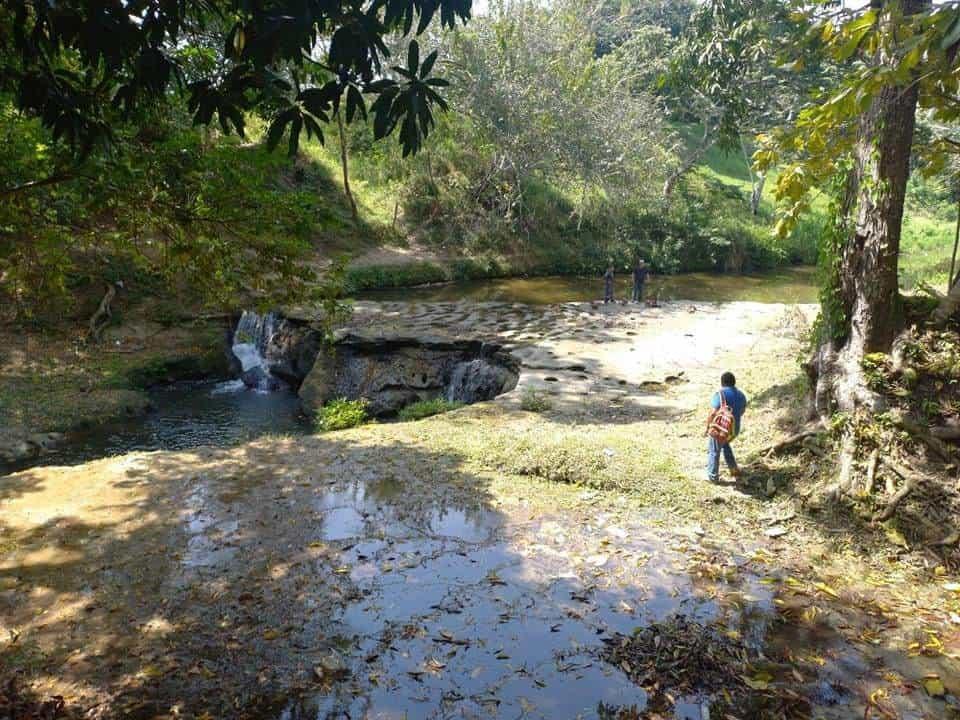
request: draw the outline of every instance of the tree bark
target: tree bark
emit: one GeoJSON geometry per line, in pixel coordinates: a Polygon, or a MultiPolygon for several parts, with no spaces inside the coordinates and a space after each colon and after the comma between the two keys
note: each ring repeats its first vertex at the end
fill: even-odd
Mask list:
{"type": "Polygon", "coordinates": [[[349,178],[347,141],[343,118],[338,110],[337,117],[339,135],[344,192],[350,206],[352,217],[355,223],[358,221],[358,209],[351,190],[349,178]]]}
{"type": "MultiPolygon", "coordinates": [[[[881,89],[860,121],[855,158],[854,176],[847,189],[848,206],[840,209],[850,218],[851,228],[840,250],[840,302],[845,320],[845,338],[838,342],[829,342],[820,348],[814,362],[816,366],[818,408],[822,416],[836,410],[851,412],[864,407],[873,411],[881,409],[881,399],[867,388],[862,369],[862,359],[869,353],[890,351],[898,328],[899,311],[898,260],[904,204],[918,97],[918,85],[909,79],[900,84],[890,85],[881,89]]],[[[926,6],[926,0],[900,0],[903,15],[916,14],[926,6]]],[[[897,59],[888,52],[875,58],[879,64],[893,64],[897,59]]],[[[897,21],[895,12],[887,22],[893,25],[897,21]]],[[[897,28],[890,26],[886,31],[892,34],[897,28]]]]}
{"type": "Polygon", "coordinates": [[[750,202],[751,214],[755,216],[758,215],[764,186],[766,178],[765,173],[758,173],[754,172],[752,163],[742,135],[739,138],[741,150],[751,179],[751,198],[750,202]]]}

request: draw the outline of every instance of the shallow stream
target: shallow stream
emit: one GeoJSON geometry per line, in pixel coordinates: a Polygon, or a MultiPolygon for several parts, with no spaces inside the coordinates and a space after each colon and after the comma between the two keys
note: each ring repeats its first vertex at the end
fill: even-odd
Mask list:
{"type": "MultiPolygon", "coordinates": [[[[695,273],[675,275],[654,275],[648,280],[645,290],[646,298],[659,297],[660,301],[685,300],[704,302],[722,302],[743,301],[773,303],[817,303],[815,268],[805,266],[784,269],[769,273],[746,275],[695,273]]],[[[603,280],[598,277],[548,276],[542,277],[463,281],[423,286],[372,291],[360,295],[365,300],[440,302],[471,300],[478,302],[512,302],[538,305],[568,302],[584,302],[603,299],[603,280]]],[[[630,277],[626,274],[615,277],[615,299],[620,300],[629,299],[632,287],[630,277]]]]}
{"type": "Polygon", "coordinates": [[[299,399],[294,392],[287,390],[268,392],[249,389],[239,380],[180,382],[150,390],[151,411],[144,415],[68,434],[65,442],[49,453],[24,464],[29,466],[46,465],[73,465],[100,458],[138,451],[179,450],[206,445],[231,446],[269,434],[304,434],[311,431],[310,425],[301,414],[299,399]]]}

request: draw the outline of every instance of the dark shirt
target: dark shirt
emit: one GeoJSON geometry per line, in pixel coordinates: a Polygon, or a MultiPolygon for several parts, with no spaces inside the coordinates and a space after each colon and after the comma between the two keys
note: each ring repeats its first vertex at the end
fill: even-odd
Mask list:
{"type": "Polygon", "coordinates": [[[612,282],[614,278],[614,272],[611,270],[607,270],[604,274],[604,279],[608,282],[612,282]]]}
{"type": "Polygon", "coordinates": [[[643,267],[635,267],[633,271],[633,277],[634,283],[639,284],[643,284],[645,281],[649,273],[649,269],[645,266],[643,267]]]}
{"type": "Polygon", "coordinates": [[[721,408],[720,392],[723,392],[727,404],[731,409],[735,418],[735,435],[740,434],[740,424],[741,418],[747,406],[747,398],[737,387],[722,387],[721,390],[714,394],[710,405],[715,409],[721,408]]]}

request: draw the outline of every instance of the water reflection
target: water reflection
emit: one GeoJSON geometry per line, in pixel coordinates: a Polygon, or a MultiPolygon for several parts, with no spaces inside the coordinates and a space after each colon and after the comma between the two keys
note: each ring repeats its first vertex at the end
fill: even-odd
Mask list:
{"type": "Polygon", "coordinates": [[[247,389],[241,380],[224,381],[183,382],[157,388],[150,392],[152,409],[147,415],[68,434],[67,442],[50,453],[30,461],[24,465],[74,465],[105,457],[124,454],[135,451],[180,450],[207,445],[226,447],[238,444],[268,434],[306,434],[312,429],[301,416],[299,399],[293,392],[281,391],[268,393],[247,389]]]}

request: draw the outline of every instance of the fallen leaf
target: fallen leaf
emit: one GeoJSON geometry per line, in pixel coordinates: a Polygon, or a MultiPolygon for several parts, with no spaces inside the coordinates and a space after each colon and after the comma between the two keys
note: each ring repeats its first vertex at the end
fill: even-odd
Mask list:
{"type": "Polygon", "coordinates": [[[839,598],[839,593],[834,589],[830,586],[822,582],[814,582],[814,587],[821,592],[835,599],[839,598]]]}
{"type": "Polygon", "coordinates": [[[929,675],[923,678],[922,683],[927,693],[932,697],[943,697],[946,691],[942,680],[936,675],[929,675]]]}

